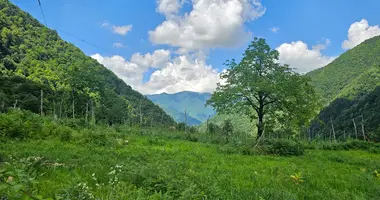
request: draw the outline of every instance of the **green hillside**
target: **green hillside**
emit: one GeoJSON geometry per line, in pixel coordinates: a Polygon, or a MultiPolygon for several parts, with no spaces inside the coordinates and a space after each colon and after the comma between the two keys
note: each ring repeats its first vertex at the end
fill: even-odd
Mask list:
{"type": "Polygon", "coordinates": [[[308,73],[307,76],[311,77],[312,83],[325,102],[327,104],[337,97],[342,97],[347,96],[352,98],[363,93],[369,92],[375,88],[376,84],[369,83],[377,80],[370,77],[366,79],[364,74],[374,69],[371,68],[380,66],[380,36],[378,36],[367,40],[354,48],[344,53],[332,62],[326,66],[308,73]]]}
{"type": "Polygon", "coordinates": [[[6,0],[0,0],[0,82],[0,101],[3,107],[18,107],[40,113],[40,103],[41,89],[43,93],[43,114],[63,117],[84,118],[86,113],[94,111],[95,120],[110,124],[121,123],[140,123],[140,112],[144,124],[159,124],[163,122],[170,124],[174,123],[173,119],[165,113],[162,109],[155,105],[148,99],[131,88],[109,70],[93,59],[87,56],[79,49],[73,45],[62,40],[56,31],[46,28],[30,15],[24,12],[6,0]],[[163,119],[159,121],[154,119],[163,119]]]}
{"type": "MultiPolygon", "coordinates": [[[[373,95],[379,94],[374,89],[380,85],[380,36],[378,36],[367,40],[356,47],[344,53],[331,63],[324,67],[310,72],[305,75],[311,77],[311,82],[315,87],[327,107],[323,110],[318,118],[321,124],[314,124],[312,136],[318,136],[322,137],[330,134],[331,125],[330,120],[332,119],[337,121],[334,123],[339,123],[338,133],[335,134],[342,138],[345,129],[352,134],[354,133],[352,118],[357,118],[358,122],[361,115],[363,114],[365,123],[369,133],[379,127],[380,121],[375,119],[380,119],[380,111],[376,114],[375,110],[380,102],[367,102],[368,99],[374,99],[373,95]],[[342,101],[349,102],[349,106],[341,106],[342,101]],[[372,106],[361,107],[358,105],[370,105],[372,106]],[[334,110],[334,113],[331,113],[326,110],[334,110]]],[[[252,124],[247,120],[234,120],[237,116],[231,115],[218,114],[211,121],[217,124],[222,124],[224,120],[228,118],[232,119],[235,126],[244,128],[248,126],[251,131],[252,124]]]]}
{"type": "Polygon", "coordinates": [[[187,120],[189,125],[198,125],[207,120],[208,116],[212,116],[216,113],[211,106],[205,107],[206,101],[210,98],[211,94],[209,93],[201,93],[186,91],[172,94],[163,93],[161,94],[147,95],[147,97],[162,108],[178,122],[184,122],[184,116],[185,108],[188,116],[187,120]]]}

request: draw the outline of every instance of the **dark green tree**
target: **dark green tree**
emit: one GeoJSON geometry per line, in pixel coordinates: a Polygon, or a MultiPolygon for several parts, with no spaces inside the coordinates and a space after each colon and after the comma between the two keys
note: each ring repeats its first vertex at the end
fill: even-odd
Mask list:
{"type": "Polygon", "coordinates": [[[266,118],[275,123],[282,124],[288,124],[295,128],[299,128],[304,124],[309,123],[310,119],[315,116],[319,106],[318,99],[313,87],[309,83],[309,79],[295,72],[287,65],[282,65],[278,63],[279,52],[270,48],[264,39],[255,38],[246,50],[241,61],[238,63],[234,60],[228,61],[224,64],[229,68],[219,77],[226,83],[222,84],[219,83],[216,90],[206,104],[211,105],[219,112],[237,112],[248,115],[252,120],[257,119],[257,138],[261,137],[266,126],[266,118]]]}
{"type": "Polygon", "coordinates": [[[229,138],[233,133],[233,125],[230,119],[228,119],[224,121],[222,129],[222,133],[225,138],[226,142],[230,141],[229,140],[229,138]]]}

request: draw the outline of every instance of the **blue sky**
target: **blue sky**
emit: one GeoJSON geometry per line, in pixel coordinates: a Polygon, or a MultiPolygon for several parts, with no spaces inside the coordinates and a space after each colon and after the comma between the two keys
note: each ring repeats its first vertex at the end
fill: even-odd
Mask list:
{"type": "MultiPolygon", "coordinates": [[[[276,48],[281,52],[280,61],[295,67],[302,73],[321,67],[328,63],[348,49],[352,48],[364,40],[379,34],[380,14],[380,1],[369,0],[364,3],[362,1],[330,0],[309,1],[299,0],[277,1],[273,0],[264,1],[254,0],[225,0],[230,3],[227,7],[215,0],[188,0],[184,2],[177,0],[146,0],[142,1],[128,0],[99,1],[89,0],[41,0],[42,5],[48,26],[59,31],[62,38],[72,43],[84,51],[87,55],[92,56],[111,70],[135,89],[143,93],[178,92],[184,90],[204,92],[211,92],[218,80],[217,74],[224,69],[223,62],[228,59],[240,57],[252,36],[265,37],[272,48],[276,48]],[[175,33],[186,29],[177,29],[170,31],[164,22],[169,22],[184,28],[189,28],[186,33],[175,33]],[[125,27],[129,25],[133,28],[124,34],[116,34],[112,27],[125,27]],[[58,30],[65,31],[94,44],[103,49],[98,49],[58,30]],[[250,11],[246,17],[243,12],[239,12],[240,6],[250,11]],[[212,23],[217,19],[226,20],[225,24],[212,23]],[[114,48],[115,43],[123,44],[124,48],[114,48]],[[271,31],[274,26],[279,30],[275,33],[271,31]],[[192,19],[183,16],[187,15],[197,16],[192,19]],[[343,48],[342,44],[346,39],[347,43],[343,48]],[[347,34],[351,29],[351,39],[347,34]],[[163,31],[157,31],[161,25],[163,31]],[[155,50],[162,50],[155,55],[155,50]],[[210,11],[213,7],[218,9],[210,11]],[[228,15],[223,13],[233,13],[228,15]]],[[[43,20],[37,0],[10,0],[15,4],[42,22],[43,20]]]]}

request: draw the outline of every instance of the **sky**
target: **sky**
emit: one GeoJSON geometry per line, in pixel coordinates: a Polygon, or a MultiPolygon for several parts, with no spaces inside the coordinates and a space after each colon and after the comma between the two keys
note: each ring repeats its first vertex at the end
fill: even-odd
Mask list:
{"type": "Polygon", "coordinates": [[[134,89],[144,94],[173,93],[182,91],[213,92],[220,81],[219,75],[226,68],[223,64],[226,60],[235,59],[239,61],[246,48],[254,37],[265,38],[268,44],[280,52],[279,63],[288,64],[298,72],[303,73],[325,66],[347,50],[351,49],[365,40],[380,34],[380,12],[378,12],[380,1],[376,0],[357,1],[351,0],[320,0],[316,1],[294,0],[281,1],[271,0],[113,0],[106,1],[94,0],[40,0],[45,19],[42,14],[37,0],[9,0],[14,4],[51,28],[57,30],[63,39],[72,43],[84,52],[112,71],[134,89]]]}

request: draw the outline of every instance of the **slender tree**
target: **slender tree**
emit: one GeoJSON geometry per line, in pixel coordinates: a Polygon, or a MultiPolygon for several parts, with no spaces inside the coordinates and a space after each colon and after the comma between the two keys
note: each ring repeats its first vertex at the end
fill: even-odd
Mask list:
{"type": "Polygon", "coordinates": [[[283,122],[283,124],[288,124],[299,130],[303,124],[309,123],[310,119],[315,116],[318,110],[318,99],[313,87],[309,83],[309,79],[295,72],[287,65],[278,64],[279,52],[270,48],[264,39],[255,38],[246,50],[241,61],[238,63],[234,60],[228,61],[224,64],[229,68],[220,76],[224,84],[218,83],[217,88],[210,99],[207,101],[207,105],[211,105],[219,112],[238,112],[248,115],[252,120],[257,119],[257,138],[261,137],[264,132],[266,123],[270,122],[275,123],[283,122]]]}

